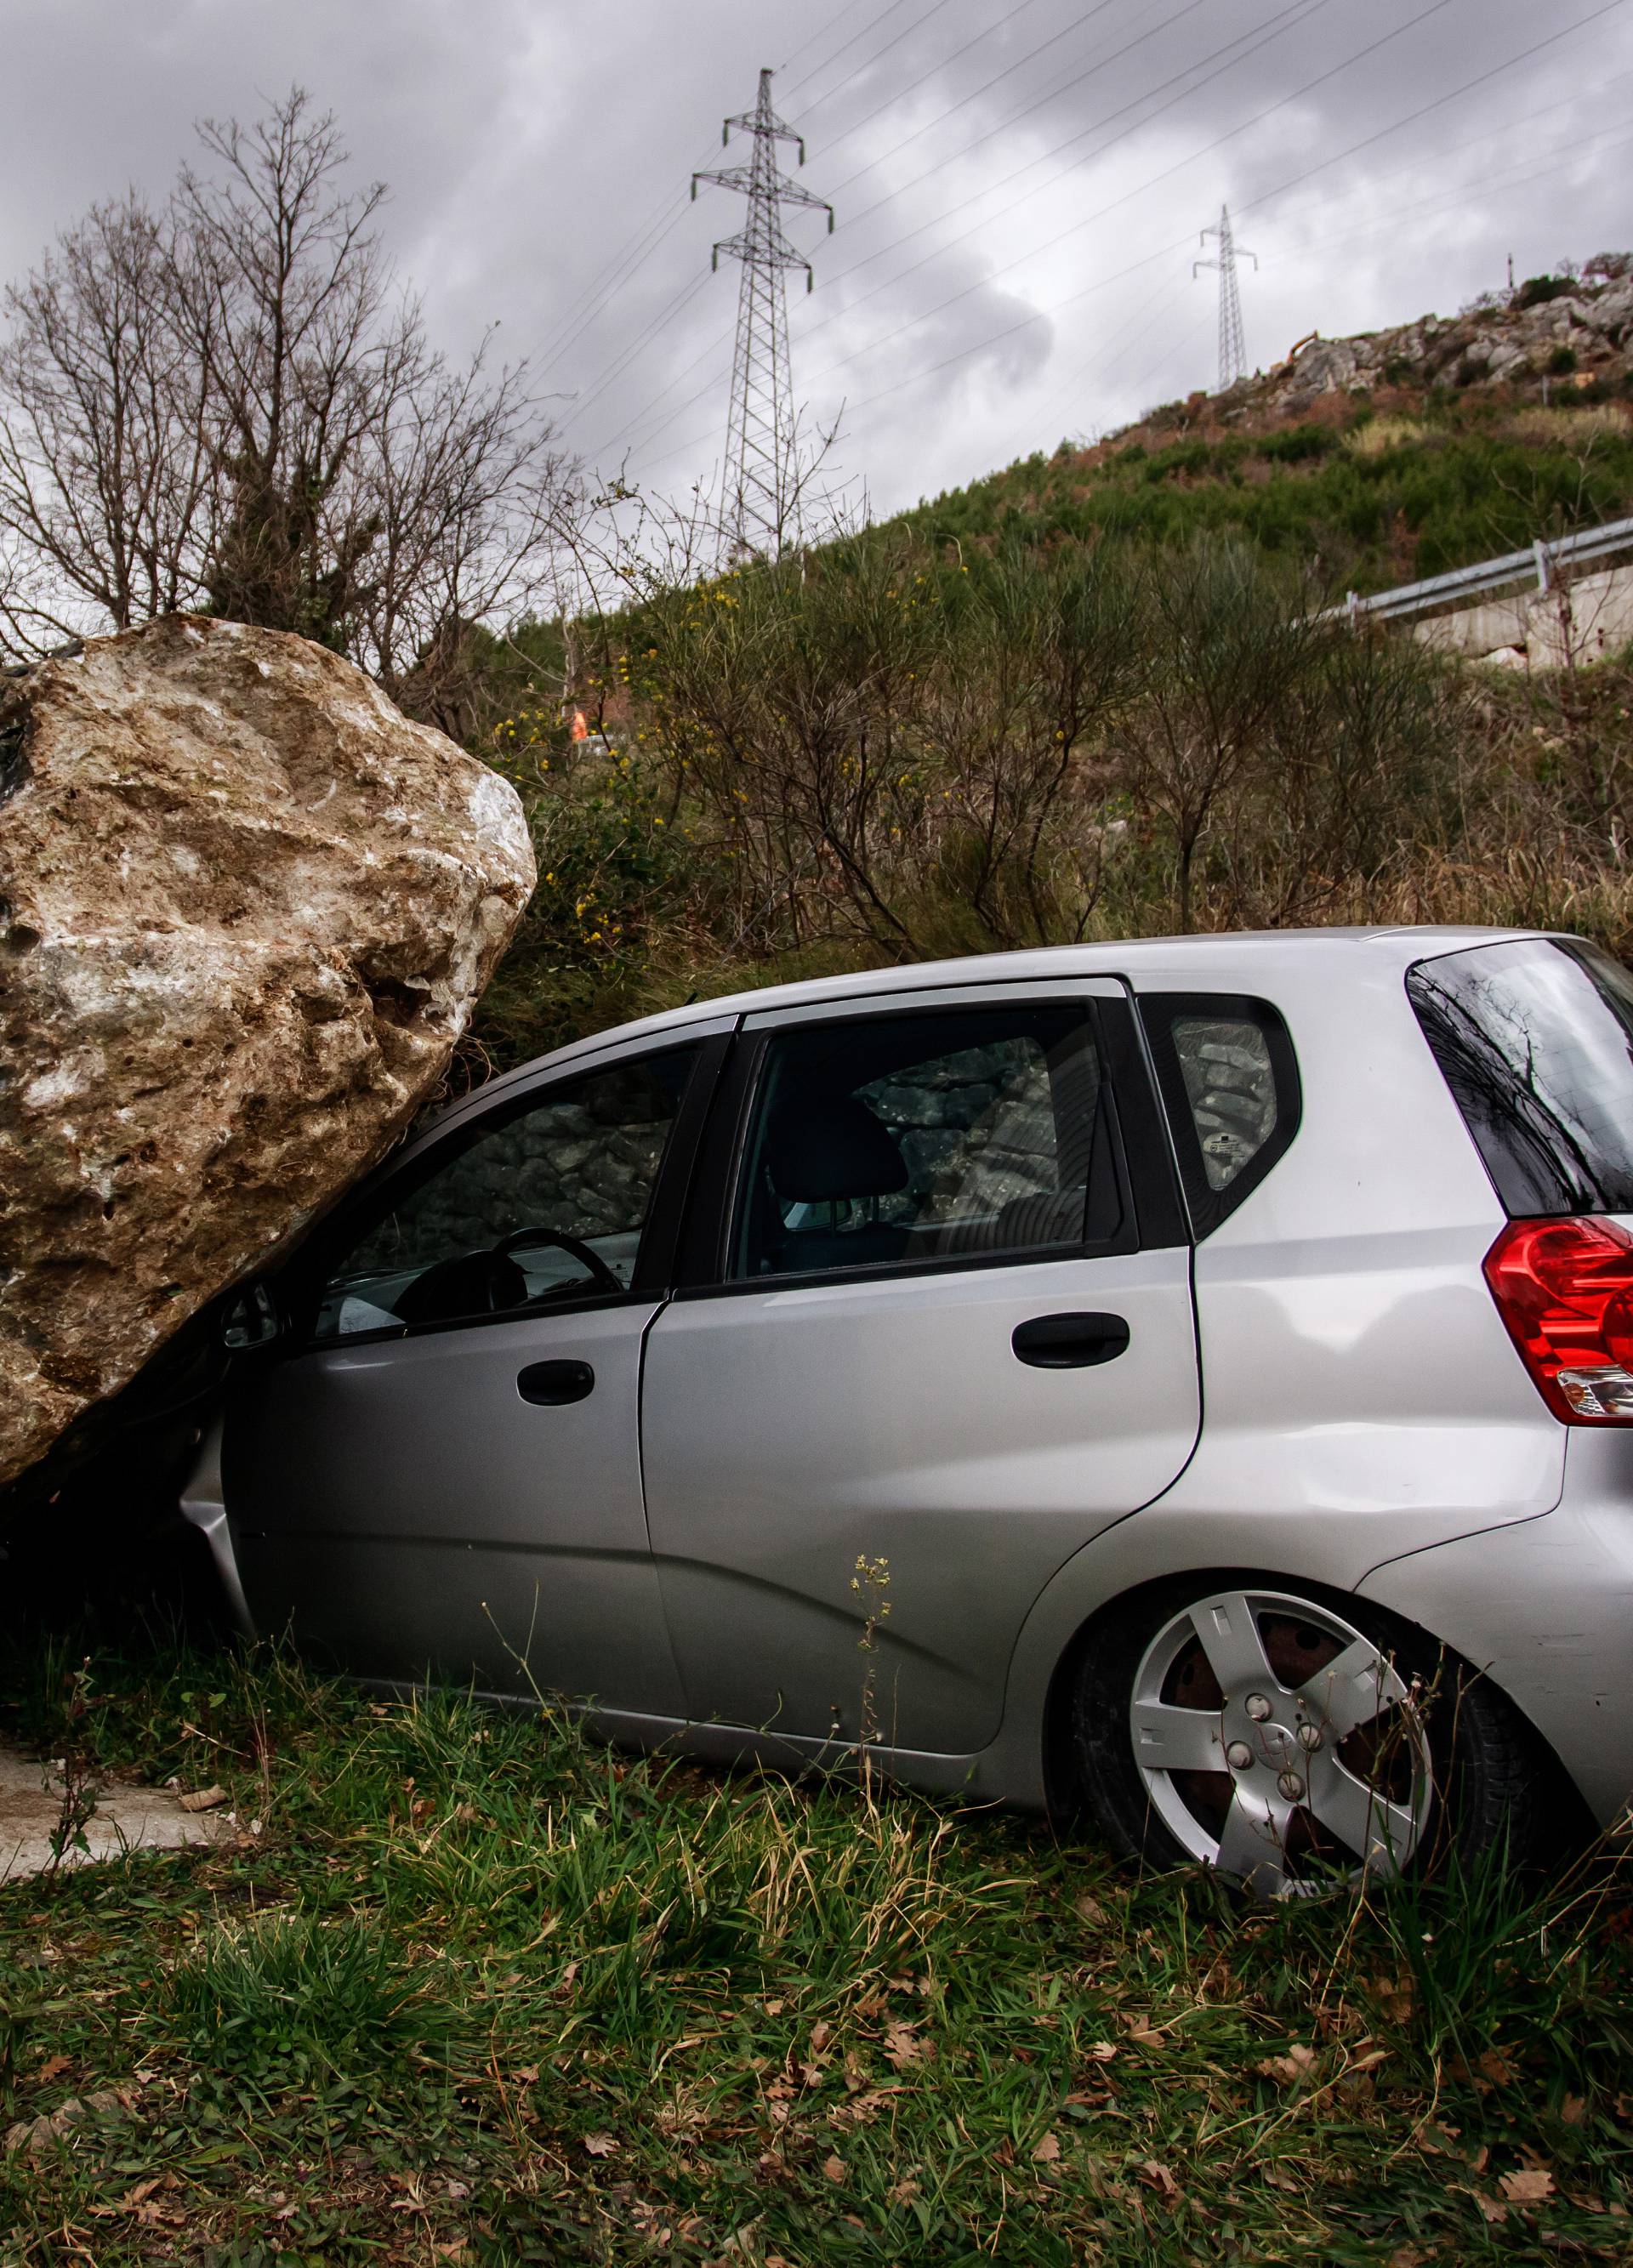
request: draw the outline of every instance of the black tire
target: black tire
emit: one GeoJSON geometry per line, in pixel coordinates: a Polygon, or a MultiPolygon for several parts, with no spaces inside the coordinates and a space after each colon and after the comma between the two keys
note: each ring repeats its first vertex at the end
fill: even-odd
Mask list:
{"type": "MultiPolygon", "coordinates": [[[[1557,1764],[1531,1727],[1496,1687],[1426,1634],[1377,1605],[1315,1585],[1264,1575],[1201,1576],[1168,1582],[1117,1603],[1090,1627],[1072,1675],[1069,1696],[1069,1748],[1081,1801],[1118,1855],[1161,1868],[1196,1863],[1207,1854],[1178,1834],[1160,1812],[1137,1760],[1130,1715],[1140,1671],[1150,1649],[1186,1611],[1224,1591],[1274,1595],[1276,1604],[1254,1619],[1262,1633],[1283,1602],[1306,1603],[1312,1617],[1335,1618],[1371,1642],[1414,1693],[1413,1718],[1426,1745],[1433,1781],[1420,1840],[1401,1872],[1429,1872],[1453,1852],[1466,1862],[1503,1848],[1517,1868],[1558,1853],[1557,1830],[1569,1808],[1557,1764]]],[[[1232,1786],[1229,1773],[1171,1775],[1202,1835],[1232,1786]]],[[[1294,1859],[1288,1870],[1330,1880],[1336,1862],[1331,1847],[1302,1869],[1294,1859]]]]}

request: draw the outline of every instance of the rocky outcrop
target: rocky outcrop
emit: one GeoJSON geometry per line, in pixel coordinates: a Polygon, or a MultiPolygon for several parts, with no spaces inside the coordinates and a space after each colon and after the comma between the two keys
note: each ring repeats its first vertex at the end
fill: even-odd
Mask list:
{"type": "Polygon", "coordinates": [[[523,812],[510,785],[436,732],[407,721],[361,672],[298,637],[188,616],[91,644],[0,688],[0,1482],[26,1467],[85,1406],[117,1389],[197,1307],[290,1241],[397,1138],[438,1080],[532,888],[534,865],[523,812]]]}
{"type": "Polygon", "coordinates": [[[1489,296],[1452,318],[1429,315],[1394,328],[1341,339],[1311,338],[1260,378],[1242,380],[1231,392],[1255,410],[1300,411],[1327,393],[1369,394],[1378,389],[1550,380],[1563,387],[1587,387],[1598,379],[1619,383],[1633,373],[1633,255],[1610,252],[1590,261],[1580,275],[1536,279],[1510,296],[1489,296]]]}

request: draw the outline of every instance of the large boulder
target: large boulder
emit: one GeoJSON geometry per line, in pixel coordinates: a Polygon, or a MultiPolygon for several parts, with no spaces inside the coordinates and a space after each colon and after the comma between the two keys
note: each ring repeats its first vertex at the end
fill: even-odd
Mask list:
{"type": "Polygon", "coordinates": [[[334,653],[288,635],[183,615],[101,641],[0,686],[0,1483],[26,1468],[87,1405],[121,1388],[190,1314],[293,1238],[400,1135],[437,1082],[534,885],[534,861],[520,799],[506,782],[434,730],[409,722],[365,675],[334,653]]]}

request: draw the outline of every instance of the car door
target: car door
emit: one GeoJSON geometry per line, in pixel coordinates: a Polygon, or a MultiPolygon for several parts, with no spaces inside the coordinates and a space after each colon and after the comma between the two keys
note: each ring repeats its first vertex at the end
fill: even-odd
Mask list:
{"type": "Polygon", "coordinates": [[[1123,986],[1096,980],[964,990],[748,1018],[739,1043],[735,1121],[709,1137],[720,1179],[692,1281],[655,1320],[647,1348],[642,1429],[649,1524],[686,1700],[695,1719],[946,1753],[973,1753],[996,1732],[1010,1651],[1027,1610],[1054,1570],[1095,1533],[1160,1494],[1190,1456],[1201,1409],[1188,1249],[1168,1151],[1123,986]]]}
{"type": "Polygon", "coordinates": [[[407,1679],[441,1675],[501,1692],[557,1691],[638,1712],[678,1715],[682,1701],[645,1528],[637,1407],[643,1337],[666,1289],[680,1195],[707,1087],[725,1041],[706,1039],[624,1052],[506,1094],[414,1152],[322,1240],[292,1284],[292,1351],[231,1395],[222,1445],[225,1498],[247,1596],[258,1627],[292,1634],[356,1674],[407,1679]]]}

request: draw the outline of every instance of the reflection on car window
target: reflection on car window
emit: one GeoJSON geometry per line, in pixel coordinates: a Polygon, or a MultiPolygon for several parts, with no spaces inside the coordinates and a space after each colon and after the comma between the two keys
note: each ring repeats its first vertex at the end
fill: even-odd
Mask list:
{"type": "Polygon", "coordinates": [[[1196,1130],[1207,1183],[1213,1192],[1225,1189],[1263,1148],[1275,1130],[1278,1096],[1266,1032],[1251,1021],[1202,1016],[1179,1016],[1171,1023],[1172,1042],[1196,1130]]]}
{"type": "Polygon", "coordinates": [[[543,1307],[555,1300],[628,1288],[632,1279],[644,1223],[692,1054],[686,1049],[587,1075],[477,1123],[405,1181],[387,1211],[336,1267],[322,1293],[315,1335],[330,1337],[543,1307]]]}
{"type": "Polygon", "coordinates": [[[1408,994],[1506,1211],[1517,1216],[1633,1211],[1633,983],[1621,967],[1591,947],[1564,941],[1528,939],[1473,948],[1419,964],[1408,976],[1408,994]]]}
{"type": "Polygon", "coordinates": [[[1271,1003],[1252,996],[1154,991],[1142,994],[1141,1005],[1196,1235],[1209,1235],[1260,1184],[1294,1140],[1299,1121],[1300,1091],[1296,1060],[1284,1021],[1271,1003]]]}
{"type": "Polygon", "coordinates": [[[734,1272],[741,1278],[907,1264],[947,1257],[1076,1247],[1115,1234],[1122,1212],[1102,1100],[1098,1055],[1083,1011],[1076,1006],[927,1012],[808,1027],[772,1038],[761,1079],[737,1228],[734,1272]]]}

